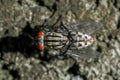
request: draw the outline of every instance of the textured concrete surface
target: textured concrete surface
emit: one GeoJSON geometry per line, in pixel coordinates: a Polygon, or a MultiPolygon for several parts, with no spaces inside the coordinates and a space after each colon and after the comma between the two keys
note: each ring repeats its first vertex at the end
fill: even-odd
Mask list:
{"type": "Polygon", "coordinates": [[[0,80],[120,80],[120,1],[118,0],[0,0],[0,80]],[[101,23],[104,26],[99,30],[97,31],[93,34],[91,35],[95,38],[95,42],[91,47],[91,48],[101,53],[101,55],[98,59],[94,60],[95,59],[90,59],[88,60],[79,58],[75,64],[71,58],[67,58],[63,60],[54,61],[52,62],[48,62],[38,57],[40,53],[36,51],[36,47],[29,48],[32,44],[32,42],[27,36],[21,35],[19,33],[23,31],[28,33],[33,36],[35,36],[35,33],[39,30],[35,30],[36,27],[41,27],[41,26],[44,22],[45,18],[46,19],[50,20],[48,22],[49,28],[53,28],[52,24],[54,24],[57,20],[60,14],[61,14],[65,17],[64,18],[63,22],[67,25],[68,24],[78,23],[82,21],[91,20],[101,23]],[[31,28],[28,27],[30,26],[31,28]]]}

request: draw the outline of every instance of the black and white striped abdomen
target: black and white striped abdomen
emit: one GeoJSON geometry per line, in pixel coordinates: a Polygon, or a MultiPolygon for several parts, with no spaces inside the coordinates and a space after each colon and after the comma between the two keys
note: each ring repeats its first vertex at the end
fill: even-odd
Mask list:
{"type": "Polygon", "coordinates": [[[47,48],[49,48],[58,49],[63,47],[69,44],[69,41],[67,37],[63,35],[61,34],[63,33],[51,32],[47,32],[45,37],[44,42],[47,48]]]}

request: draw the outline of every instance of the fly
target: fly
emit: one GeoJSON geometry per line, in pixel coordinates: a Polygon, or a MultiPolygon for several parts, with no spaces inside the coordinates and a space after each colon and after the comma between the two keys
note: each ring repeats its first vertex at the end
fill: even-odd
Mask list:
{"type": "Polygon", "coordinates": [[[56,57],[54,58],[61,56],[68,55],[73,57],[90,58],[94,58],[98,57],[99,52],[95,51],[94,51],[90,48],[90,44],[91,46],[94,42],[94,38],[90,35],[92,34],[96,31],[102,27],[102,25],[94,21],[84,21],[80,23],[76,24],[69,25],[65,26],[61,20],[61,23],[57,30],[46,31],[45,29],[38,31],[38,32],[34,40],[37,47],[39,51],[43,52],[42,55],[46,55],[46,51],[48,51],[47,54],[49,57],[56,57]]]}
{"type": "Polygon", "coordinates": [[[36,40],[37,38],[37,45],[39,50],[42,51],[46,50],[47,49],[49,51],[56,51],[60,53],[52,54],[55,52],[48,53],[53,56],[70,55],[68,56],[86,57],[86,56],[91,58],[92,57],[96,58],[98,54],[97,50],[95,53],[92,49],[91,50],[89,46],[93,44],[94,40],[94,38],[90,35],[94,32],[100,28],[101,28],[101,24],[98,23],[93,21],[85,21],[83,22],[82,22],[78,24],[69,25],[67,26],[63,25],[63,22],[61,22],[60,29],[56,31],[44,32],[46,31],[41,32],[43,31],[37,32],[40,33],[42,32],[44,35],[41,34],[39,37],[39,34],[38,34],[36,40]],[[87,54],[84,52],[87,51],[87,54]]]}

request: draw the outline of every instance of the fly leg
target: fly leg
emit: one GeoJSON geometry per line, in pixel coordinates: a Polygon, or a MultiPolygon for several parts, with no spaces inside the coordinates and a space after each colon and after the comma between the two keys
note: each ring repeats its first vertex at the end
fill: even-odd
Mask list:
{"type": "Polygon", "coordinates": [[[67,31],[67,35],[69,39],[73,40],[73,39],[71,35],[71,30],[66,27],[68,26],[65,26],[63,22],[63,18],[61,14],[60,23],[61,21],[61,27],[60,25],[61,29],[65,30],[66,33],[67,31]]]}
{"type": "Polygon", "coordinates": [[[70,58],[75,62],[77,62],[76,58],[73,54],[73,52],[72,54],[70,49],[69,51],[71,44],[72,46],[72,42],[68,47],[67,45],[67,49],[63,52],[60,52],[63,54],[57,55],[56,54],[55,59],[62,60],[67,59],[65,58],[70,58]]]}
{"type": "Polygon", "coordinates": [[[56,30],[58,31],[60,30],[57,30],[60,25],[60,22],[61,16],[58,17],[57,20],[54,21],[52,18],[52,17],[56,18],[53,16],[51,16],[47,19],[45,19],[42,25],[43,29],[45,29],[45,31],[53,31],[53,27],[55,32],[56,30]],[[48,29],[48,26],[50,30],[46,30],[48,29]],[[50,28],[51,26],[51,30],[50,28]],[[50,18],[50,19],[49,20],[49,18],[50,18]],[[51,24],[52,23],[54,24],[51,24]]]}
{"type": "Polygon", "coordinates": [[[61,28],[66,30],[68,34],[69,33],[72,31],[68,29],[63,23],[63,21],[61,21],[61,28]]]}
{"type": "Polygon", "coordinates": [[[63,20],[63,15],[60,15],[59,19],[60,17],[59,22],[60,20],[60,28],[65,30],[67,33],[71,32],[71,30],[70,30],[64,25],[63,20]]]}
{"type": "Polygon", "coordinates": [[[51,58],[61,60],[68,58],[68,55],[66,54],[69,49],[71,45],[72,44],[68,45],[63,51],[63,49],[59,51],[59,55],[56,55],[51,58]]]}

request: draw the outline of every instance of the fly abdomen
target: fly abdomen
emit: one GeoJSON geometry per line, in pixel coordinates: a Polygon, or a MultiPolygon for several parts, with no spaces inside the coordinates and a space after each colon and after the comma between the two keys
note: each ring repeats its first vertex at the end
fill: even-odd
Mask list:
{"type": "Polygon", "coordinates": [[[52,32],[48,32],[45,37],[45,45],[49,48],[58,49],[63,47],[64,46],[68,45],[69,41],[67,37],[63,35],[61,34],[63,33],[52,32]]]}

